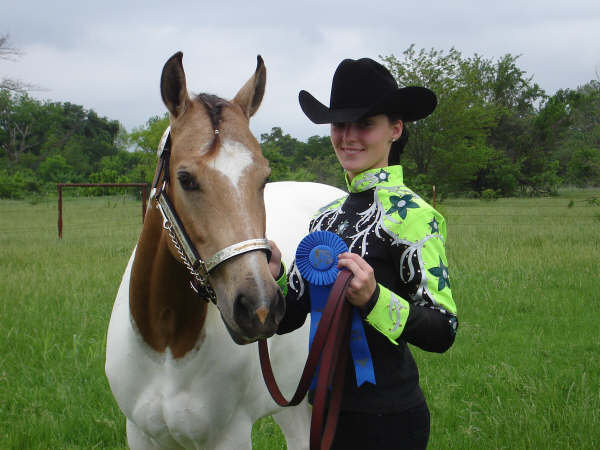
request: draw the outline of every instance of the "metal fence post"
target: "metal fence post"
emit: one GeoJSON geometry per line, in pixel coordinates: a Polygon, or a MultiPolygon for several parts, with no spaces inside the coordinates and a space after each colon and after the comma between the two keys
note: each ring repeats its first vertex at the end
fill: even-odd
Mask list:
{"type": "Polygon", "coordinates": [[[59,238],[62,238],[62,230],[63,226],[62,213],[62,188],[65,187],[142,187],[142,223],[144,222],[147,199],[147,183],[62,183],[57,185],[58,191],[58,234],[59,238]]]}
{"type": "Polygon", "coordinates": [[[62,184],[58,184],[57,186],[58,190],[58,236],[60,240],[62,237],[62,228],[63,224],[62,217],[62,184]]]}

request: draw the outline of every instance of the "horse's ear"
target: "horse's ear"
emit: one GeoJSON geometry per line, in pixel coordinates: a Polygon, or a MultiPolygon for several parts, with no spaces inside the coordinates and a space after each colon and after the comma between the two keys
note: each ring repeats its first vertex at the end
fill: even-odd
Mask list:
{"type": "Polygon", "coordinates": [[[164,103],[174,118],[181,116],[185,110],[186,104],[190,101],[187,90],[185,73],[184,72],[182,62],[183,52],[178,52],[170,57],[168,61],[164,65],[161,77],[161,95],[164,103]]]}
{"type": "Polygon", "coordinates": [[[247,117],[250,118],[258,109],[261,103],[264,94],[266,81],[266,69],[262,57],[257,54],[257,66],[254,74],[238,92],[233,101],[241,107],[247,117]]]}

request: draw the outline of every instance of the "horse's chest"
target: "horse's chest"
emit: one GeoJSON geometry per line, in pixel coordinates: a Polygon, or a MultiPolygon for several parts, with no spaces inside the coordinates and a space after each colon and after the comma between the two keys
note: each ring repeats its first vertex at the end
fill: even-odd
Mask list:
{"type": "Polygon", "coordinates": [[[151,383],[138,398],[131,418],[137,425],[165,447],[170,447],[173,441],[187,448],[191,448],[214,439],[214,430],[221,430],[226,427],[227,418],[231,416],[231,401],[225,397],[220,400],[207,386],[193,384],[184,387],[176,385],[171,381],[163,384],[151,383]]]}
{"type": "MultiPolygon", "coordinates": [[[[256,371],[255,354],[246,348],[235,345],[229,339],[219,344],[212,342],[204,342],[201,349],[191,353],[180,359],[175,360],[166,352],[164,361],[156,366],[153,374],[146,379],[145,386],[139,393],[132,411],[132,419],[139,426],[157,439],[169,441],[173,439],[187,447],[186,443],[194,443],[193,447],[199,443],[211,440],[224,429],[236,414],[239,408],[244,409],[244,404],[248,403],[246,396],[254,387],[248,381],[247,374],[256,371]]],[[[140,373],[140,380],[144,379],[144,374],[140,373]]]]}

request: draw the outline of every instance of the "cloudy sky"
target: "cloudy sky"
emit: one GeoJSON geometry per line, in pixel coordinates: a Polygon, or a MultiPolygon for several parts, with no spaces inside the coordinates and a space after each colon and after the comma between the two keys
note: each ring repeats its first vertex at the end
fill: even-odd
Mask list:
{"type": "Polygon", "coordinates": [[[331,76],[341,59],[394,54],[398,56],[412,43],[418,48],[448,50],[453,46],[465,56],[476,54],[495,59],[505,54],[522,55],[518,63],[549,95],[561,88],[574,88],[600,76],[600,2],[596,0],[570,0],[442,1],[421,0],[417,2],[337,0],[257,0],[133,1],[121,0],[85,1],[5,0],[0,15],[0,35],[9,34],[12,46],[23,50],[23,56],[15,61],[0,60],[0,76],[18,79],[40,86],[43,90],[31,94],[37,98],[76,103],[122,123],[128,130],[144,124],[148,118],[165,112],[160,98],[159,81],[163,63],[177,50],[183,51],[188,87],[192,92],[209,92],[231,99],[256,68],[256,54],[262,54],[267,68],[267,88],[263,104],[250,125],[257,136],[276,126],[300,139],[329,133],[327,126],[312,125],[300,110],[297,101],[298,91],[304,88],[328,105],[331,76]]]}

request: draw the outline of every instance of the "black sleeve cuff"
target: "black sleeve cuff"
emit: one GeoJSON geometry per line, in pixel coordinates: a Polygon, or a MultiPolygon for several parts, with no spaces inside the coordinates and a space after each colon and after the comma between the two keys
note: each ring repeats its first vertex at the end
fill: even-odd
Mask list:
{"type": "Polygon", "coordinates": [[[452,345],[455,339],[458,322],[455,316],[441,312],[435,309],[411,304],[410,309],[409,316],[402,334],[402,338],[407,342],[420,348],[426,351],[442,353],[448,350],[452,345]]]}
{"type": "Polygon", "coordinates": [[[367,303],[364,308],[358,308],[360,314],[363,319],[364,319],[370,314],[378,300],[380,293],[379,284],[377,284],[376,288],[373,294],[367,303]]]}

